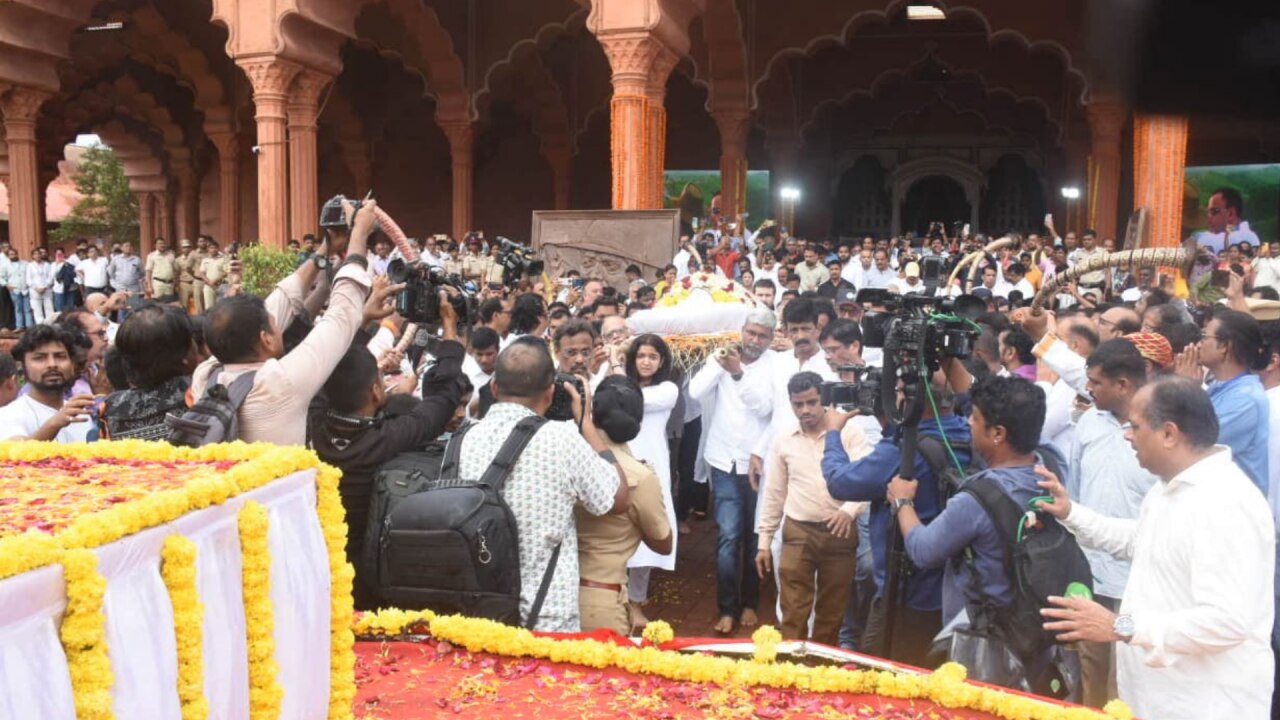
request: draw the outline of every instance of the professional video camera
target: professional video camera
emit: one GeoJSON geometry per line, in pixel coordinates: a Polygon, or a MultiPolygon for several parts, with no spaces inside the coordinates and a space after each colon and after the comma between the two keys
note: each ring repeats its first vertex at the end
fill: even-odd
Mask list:
{"type": "Polygon", "coordinates": [[[541,275],[545,267],[543,261],[535,259],[532,249],[498,235],[496,239],[501,248],[501,255],[497,262],[504,268],[503,281],[506,286],[514,286],[521,278],[541,275]]]}
{"type": "Polygon", "coordinates": [[[446,273],[441,267],[428,265],[419,260],[411,262],[398,258],[389,263],[387,270],[388,278],[393,284],[405,284],[405,288],[397,294],[395,303],[396,311],[408,321],[425,325],[437,325],[441,322],[440,305],[440,291],[447,287],[452,288],[457,292],[448,293],[448,301],[453,307],[460,323],[469,322],[474,288],[467,284],[460,275],[446,273]]]}
{"type": "Polygon", "coordinates": [[[844,412],[855,410],[867,415],[882,415],[881,382],[881,372],[880,368],[861,367],[853,365],[846,365],[839,368],[839,374],[856,373],[856,379],[852,381],[840,381],[824,382],[820,389],[822,405],[829,407],[834,407],[844,412]]]}
{"type": "Polygon", "coordinates": [[[341,194],[336,195],[325,202],[320,211],[319,226],[323,229],[338,228],[349,231],[351,226],[342,208],[342,202],[349,202],[352,207],[352,219],[366,201],[373,197],[371,192],[363,199],[354,199],[348,198],[341,194]]]}

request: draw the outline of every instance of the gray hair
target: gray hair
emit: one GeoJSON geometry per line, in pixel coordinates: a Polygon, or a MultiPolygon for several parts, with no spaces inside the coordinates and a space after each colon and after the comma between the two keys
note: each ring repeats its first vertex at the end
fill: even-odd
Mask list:
{"type": "Polygon", "coordinates": [[[750,312],[746,317],[743,325],[754,324],[770,328],[775,328],[777,324],[776,316],[774,312],[770,310],[762,308],[758,308],[750,312]]]}

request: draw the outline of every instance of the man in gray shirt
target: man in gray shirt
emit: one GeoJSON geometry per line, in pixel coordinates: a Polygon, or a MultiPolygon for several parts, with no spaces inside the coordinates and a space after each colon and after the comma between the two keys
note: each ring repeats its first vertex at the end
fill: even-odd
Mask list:
{"type": "Polygon", "coordinates": [[[122,245],[122,254],[113,255],[108,263],[107,272],[111,287],[116,291],[124,291],[130,294],[128,303],[131,308],[142,302],[142,289],[143,267],[141,260],[134,252],[133,243],[127,242],[122,245]]]}

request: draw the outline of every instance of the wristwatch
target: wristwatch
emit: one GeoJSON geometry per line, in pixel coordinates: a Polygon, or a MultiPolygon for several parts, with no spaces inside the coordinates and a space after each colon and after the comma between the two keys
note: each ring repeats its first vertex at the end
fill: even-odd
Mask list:
{"type": "Polygon", "coordinates": [[[904,507],[914,507],[914,500],[909,498],[897,498],[893,500],[891,507],[894,513],[904,507]]]}
{"type": "Polygon", "coordinates": [[[315,264],[318,269],[322,271],[328,269],[330,264],[329,259],[317,253],[315,253],[310,258],[315,264]]]}
{"type": "Polygon", "coordinates": [[[1123,641],[1127,643],[1131,641],[1136,631],[1136,625],[1133,618],[1125,613],[1117,616],[1113,624],[1113,632],[1123,641]]]}

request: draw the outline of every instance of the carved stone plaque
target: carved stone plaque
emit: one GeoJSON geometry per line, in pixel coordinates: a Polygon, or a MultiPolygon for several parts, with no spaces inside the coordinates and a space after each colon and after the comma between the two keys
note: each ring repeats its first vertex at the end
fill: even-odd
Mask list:
{"type": "Polygon", "coordinates": [[[679,210],[595,210],[537,211],[533,212],[531,239],[533,248],[545,261],[547,274],[556,279],[572,268],[578,270],[584,278],[599,277],[625,295],[628,289],[625,268],[634,263],[640,267],[643,279],[652,284],[657,271],[670,263],[678,248],[679,238],[679,210]]]}

